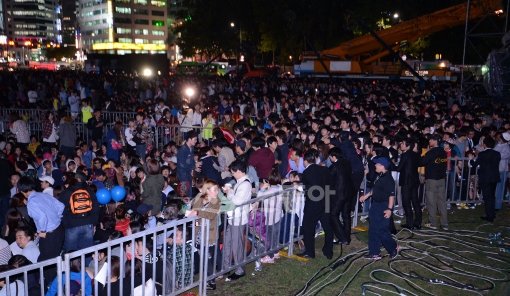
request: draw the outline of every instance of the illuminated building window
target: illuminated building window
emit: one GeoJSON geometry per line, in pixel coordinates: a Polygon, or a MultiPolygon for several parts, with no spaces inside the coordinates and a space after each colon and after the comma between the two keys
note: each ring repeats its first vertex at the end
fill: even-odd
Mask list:
{"type": "Polygon", "coordinates": [[[119,38],[118,42],[123,43],[132,43],[132,38],[119,38]]]}
{"type": "Polygon", "coordinates": [[[147,29],[135,29],[134,32],[136,35],[147,35],[149,34],[149,30],[147,29]]]}
{"type": "Polygon", "coordinates": [[[135,43],[138,44],[149,44],[149,40],[147,39],[145,39],[135,38],[135,43]]]}
{"type": "Polygon", "coordinates": [[[157,0],[152,0],[151,3],[153,5],[159,7],[164,7],[166,6],[166,2],[165,1],[157,0]]]}
{"type": "Polygon", "coordinates": [[[116,33],[119,34],[131,34],[131,28],[127,28],[117,27],[116,29],[116,33]]]}
{"type": "Polygon", "coordinates": [[[134,0],[134,4],[140,4],[147,5],[148,3],[148,1],[146,0],[134,0]]]}
{"type": "Polygon", "coordinates": [[[158,30],[152,30],[152,35],[157,36],[163,36],[165,35],[164,31],[158,30]]]}
{"type": "Polygon", "coordinates": [[[152,23],[153,26],[159,27],[163,27],[165,24],[165,22],[161,20],[153,20],[152,23]]]}
{"type": "Polygon", "coordinates": [[[125,7],[115,7],[115,12],[123,14],[131,14],[131,8],[125,7]]]}

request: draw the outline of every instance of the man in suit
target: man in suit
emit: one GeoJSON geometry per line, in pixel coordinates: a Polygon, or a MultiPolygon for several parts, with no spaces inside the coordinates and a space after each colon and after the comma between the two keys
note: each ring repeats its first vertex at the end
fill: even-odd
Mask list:
{"type": "Polygon", "coordinates": [[[479,183],[484,200],[486,217],[481,217],[481,219],[491,222],[495,219],[495,194],[496,186],[500,179],[499,172],[499,164],[501,157],[500,153],[494,150],[495,144],[495,140],[491,137],[488,136],[484,138],[483,145],[485,149],[484,151],[480,152],[476,160],[473,160],[473,156],[469,154],[470,161],[470,165],[475,169],[479,167],[478,173],[479,183]]]}
{"type": "Polygon", "coordinates": [[[402,200],[406,218],[406,224],[402,227],[410,229],[416,228],[419,229],[421,228],[422,215],[421,206],[418,196],[419,177],[418,170],[420,159],[420,155],[414,151],[415,145],[414,141],[408,138],[400,142],[400,148],[402,152],[401,158],[397,169],[400,173],[399,178],[399,186],[401,186],[402,200]]]}
{"type": "Polygon", "coordinates": [[[331,224],[334,234],[337,238],[336,243],[343,244],[349,244],[351,240],[351,215],[350,217],[351,201],[353,186],[351,175],[352,169],[349,161],[343,158],[342,152],[339,148],[335,147],[330,150],[329,155],[332,164],[329,169],[331,176],[331,182],[335,191],[331,203],[331,224]],[[342,217],[342,223],[340,220],[340,214],[342,217]]]}
{"type": "Polygon", "coordinates": [[[315,258],[315,228],[319,220],[325,233],[325,240],[322,252],[328,259],[332,259],[333,253],[333,233],[331,228],[329,202],[331,190],[329,186],[330,176],[327,168],[316,164],[316,158],[318,154],[317,150],[311,149],[305,153],[304,158],[305,169],[302,175],[302,181],[305,187],[305,198],[303,226],[303,231],[305,251],[297,256],[308,258],[315,258]]]}

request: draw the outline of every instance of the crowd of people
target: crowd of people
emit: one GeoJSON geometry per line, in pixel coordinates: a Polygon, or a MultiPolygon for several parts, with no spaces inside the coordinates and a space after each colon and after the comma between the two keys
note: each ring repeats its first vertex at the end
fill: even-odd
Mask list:
{"type": "MultiPolygon", "coordinates": [[[[257,252],[272,251],[281,239],[281,230],[287,213],[295,213],[303,235],[304,247],[300,257],[315,258],[315,239],[318,221],[325,234],[322,254],[332,259],[334,244],[349,244],[351,240],[351,214],[359,200],[369,207],[369,260],[381,259],[380,247],[384,246],[391,258],[398,255],[398,246],[390,235],[395,229],[392,216],[398,212],[405,216],[404,228],[419,229],[423,226],[448,230],[448,201],[459,198],[471,207],[483,195],[486,221],[493,222],[508,193],[508,161],[510,157],[510,117],[505,105],[461,101],[455,84],[435,82],[420,86],[412,81],[299,79],[257,79],[234,81],[224,78],[141,78],[131,75],[108,73],[102,75],[43,71],[1,74],[0,105],[6,107],[47,109],[45,118],[27,118],[21,114],[11,114],[7,128],[0,140],[0,218],[0,266],[2,271],[56,257],[62,253],[79,250],[184,217],[198,216],[210,220],[209,252],[222,269],[243,263],[246,228],[257,229],[257,220],[264,220],[264,230],[257,233],[263,245],[257,252]],[[101,205],[94,194],[102,188],[110,189],[119,185],[128,192],[121,203],[101,205]],[[287,201],[279,192],[288,184],[304,186],[304,201],[287,201]],[[113,111],[131,111],[134,117],[127,121],[106,122],[103,115],[113,111]],[[42,121],[41,137],[30,134],[27,121],[42,121]],[[164,129],[163,147],[154,146],[154,128],[164,129]],[[182,88],[192,86],[197,89],[197,96],[183,99],[182,88]],[[424,191],[428,217],[423,224],[420,193],[424,191]],[[83,122],[88,129],[86,138],[76,132],[75,122],[83,122]],[[259,203],[247,204],[254,196],[276,195],[259,203]]],[[[182,228],[166,242],[180,245],[179,258],[193,256],[192,238],[184,237],[182,228]]],[[[131,287],[130,278],[120,274],[118,253],[112,255],[112,288],[131,287]]],[[[175,270],[183,276],[174,284],[178,287],[187,286],[192,277],[189,259],[175,270]]],[[[153,249],[136,240],[136,254],[122,257],[142,262],[153,249]]],[[[47,273],[45,277],[47,296],[56,292],[55,273],[47,273]]],[[[272,252],[257,261],[257,267],[277,262],[278,253],[272,252]]],[[[225,280],[233,281],[245,276],[244,266],[238,266],[225,280]]],[[[81,278],[78,264],[73,265],[73,282],[81,278]]],[[[88,295],[92,294],[89,282],[77,287],[88,295]]],[[[210,280],[207,288],[215,289],[215,280],[210,280]]],[[[10,284],[22,285],[22,279],[10,284]]],[[[211,275],[216,266],[209,265],[211,275]]],[[[34,289],[38,283],[28,283],[34,289]]],[[[130,244],[124,251],[130,253],[130,244]]]]}

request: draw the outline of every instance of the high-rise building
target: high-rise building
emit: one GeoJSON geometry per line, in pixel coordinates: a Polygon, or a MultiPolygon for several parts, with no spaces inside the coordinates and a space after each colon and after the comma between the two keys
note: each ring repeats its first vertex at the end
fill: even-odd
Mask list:
{"type": "Polygon", "coordinates": [[[77,22],[76,14],[77,14],[79,6],[79,0],[61,0],[62,10],[62,31],[61,29],[62,34],[62,38],[64,45],[75,45],[77,22]]]}
{"type": "Polygon", "coordinates": [[[88,53],[123,54],[166,54],[168,33],[167,22],[166,0],[79,0],[78,25],[77,35],[79,48],[88,53]]]}
{"type": "Polygon", "coordinates": [[[60,22],[57,16],[60,12],[60,6],[56,0],[3,0],[4,7],[4,32],[10,40],[18,42],[24,42],[30,40],[32,44],[39,43],[59,42],[59,31],[60,22]]]}

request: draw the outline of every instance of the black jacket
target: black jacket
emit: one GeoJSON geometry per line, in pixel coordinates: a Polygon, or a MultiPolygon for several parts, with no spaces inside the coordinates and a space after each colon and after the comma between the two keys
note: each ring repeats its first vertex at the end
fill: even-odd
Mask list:
{"type": "Polygon", "coordinates": [[[302,175],[302,181],[305,187],[305,208],[308,207],[316,209],[325,210],[325,200],[324,196],[320,196],[320,194],[327,192],[326,187],[330,185],[330,176],[328,168],[314,164],[310,164],[304,171],[302,175]],[[321,188],[322,192],[320,192],[317,190],[309,190],[315,187],[321,188]]]}
{"type": "Polygon", "coordinates": [[[473,159],[470,163],[474,169],[479,166],[478,174],[479,183],[496,183],[500,181],[499,168],[499,163],[501,159],[501,155],[499,152],[492,149],[487,149],[481,152],[480,152],[475,162],[473,159]]]}
{"type": "Polygon", "coordinates": [[[425,179],[440,180],[446,178],[447,162],[447,157],[446,153],[442,147],[436,147],[429,150],[421,160],[421,164],[425,167],[425,179]]]}
{"type": "Polygon", "coordinates": [[[95,195],[92,190],[82,183],[78,183],[78,184],[72,187],[66,189],[60,194],[59,201],[63,203],[65,206],[63,213],[63,224],[66,229],[90,224],[95,225],[98,223],[100,210],[99,208],[99,204],[95,195]],[[92,209],[88,214],[82,216],[73,214],[71,211],[70,199],[71,195],[74,191],[80,189],[86,189],[89,193],[92,199],[93,204],[92,209]]]}
{"type": "Polygon", "coordinates": [[[401,158],[397,169],[400,173],[399,178],[399,185],[404,186],[419,185],[419,176],[418,169],[420,162],[420,156],[415,151],[409,150],[401,155],[401,158]]]}
{"type": "Polygon", "coordinates": [[[352,171],[350,163],[346,159],[341,158],[331,165],[329,169],[331,176],[331,185],[333,190],[335,190],[335,196],[337,200],[351,199],[354,191],[353,187],[352,178],[352,171]]]}

